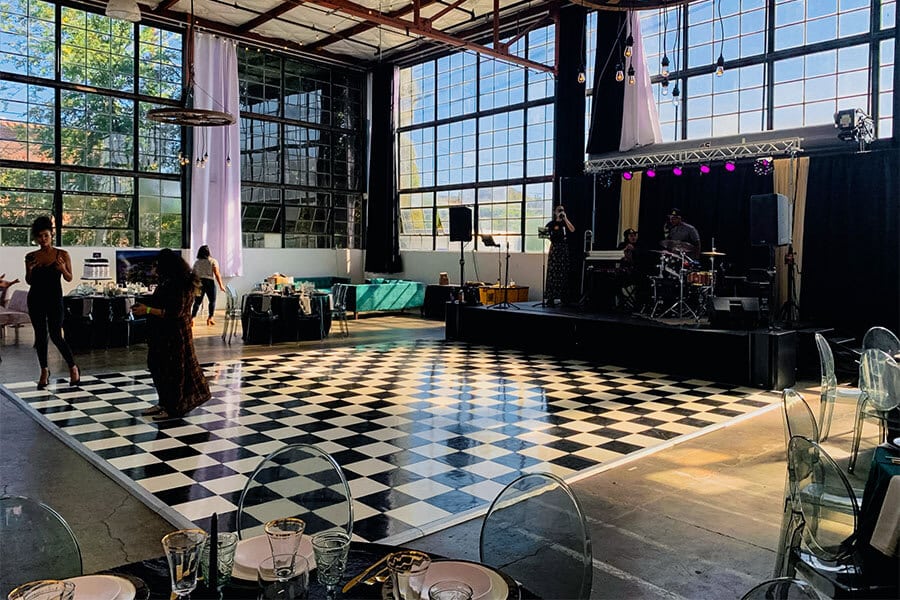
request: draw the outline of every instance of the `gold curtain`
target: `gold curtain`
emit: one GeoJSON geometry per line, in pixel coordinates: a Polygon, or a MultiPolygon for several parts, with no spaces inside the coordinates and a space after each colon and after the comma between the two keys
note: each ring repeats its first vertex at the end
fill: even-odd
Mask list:
{"type": "MultiPolygon", "coordinates": [[[[795,300],[799,298],[801,284],[803,239],[809,165],[809,157],[794,157],[774,160],[774,192],[785,195],[789,199],[792,209],[793,218],[792,223],[792,243],[796,268],[794,281],[795,287],[795,300]]],[[[775,253],[776,279],[778,287],[779,304],[772,310],[778,310],[788,299],[788,270],[785,265],[785,259],[788,247],[777,247],[775,253]]]]}
{"type": "Polygon", "coordinates": [[[638,225],[639,215],[642,172],[634,172],[632,180],[623,180],[620,193],[620,204],[619,236],[618,241],[622,240],[624,232],[627,228],[639,229],[638,225]]]}

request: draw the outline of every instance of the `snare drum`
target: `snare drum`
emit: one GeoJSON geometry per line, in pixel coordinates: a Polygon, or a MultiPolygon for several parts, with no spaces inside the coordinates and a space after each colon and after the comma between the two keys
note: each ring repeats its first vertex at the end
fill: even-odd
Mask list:
{"type": "Polygon", "coordinates": [[[712,273],[709,271],[696,271],[688,274],[688,282],[693,285],[698,286],[710,286],[712,282],[712,273]]]}

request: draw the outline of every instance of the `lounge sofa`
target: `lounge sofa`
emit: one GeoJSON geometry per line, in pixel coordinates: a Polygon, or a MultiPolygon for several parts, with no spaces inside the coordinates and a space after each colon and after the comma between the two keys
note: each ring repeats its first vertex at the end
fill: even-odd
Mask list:
{"type": "Polygon", "coordinates": [[[400,311],[410,308],[418,308],[424,305],[425,284],[420,282],[392,279],[372,278],[364,284],[349,285],[346,300],[346,306],[347,312],[353,312],[357,319],[360,312],[383,311],[400,311]]]}

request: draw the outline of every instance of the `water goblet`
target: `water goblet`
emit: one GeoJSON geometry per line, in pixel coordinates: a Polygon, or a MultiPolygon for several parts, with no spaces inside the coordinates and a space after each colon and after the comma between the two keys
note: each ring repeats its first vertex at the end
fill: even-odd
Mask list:
{"type": "Polygon", "coordinates": [[[205,531],[198,529],[187,529],[175,531],[163,537],[162,544],[165,552],[169,567],[173,593],[180,598],[187,597],[196,587],[200,566],[202,549],[208,535],[205,531]]]}
{"type": "Polygon", "coordinates": [[[463,582],[451,580],[445,580],[434,583],[428,590],[428,596],[429,600],[472,600],[474,592],[470,586],[463,582]]]}
{"type": "Polygon", "coordinates": [[[387,565],[390,571],[394,600],[419,600],[426,574],[431,562],[429,555],[419,551],[409,550],[391,553],[387,560],[387,565]]]}
{"type": "Polygon", "coordinates": [[[312,537],[312,543],[316,564],[317,580],[326,587],[326,594],[327,598],[333,598],[337,590],[337,586],[341,581],[346,567],[350,543],[350,535],[340,528],[321,532],[312,537]]]}
{"type": "Polygon", "coordinates": [[[276,572],[284,572],[286,577],[293,569],[295,557],[298,551],[305,525],[303,520],[296,518],[282,518],[269,521],[265,524],[265,531],[273,557],[280,557],[280,562],[276,562],[275,566],[276,572]]]}
{"type": "Polygon", "coordinates": [[[263,559],[257,569],[257,580],[260,590],[257,600],[304,600],[308,597],[309,585],[309,563],[305,557],[299,556],[294,557],[292,570],[288,573],[276,568],[276,564],[282,564],[289,559],[285,556],[277,555],[263,559]]]}
{"type": "MultiPolygon", "coordinates": [[[[218,571],[218,587],[220,591],[228,582],[232,575],[235,560],[235,556],[238,540],[238,534],[231,532],[222,532],[218,534],[218,549],[217,553],[218,571]]],[[[201,578],[208,583],[210,580],[210,546],[211,540],[207,539],[203,546],[201,565],[201,578]]]]}
{"type": "Polygon", "coordinates": [[[74,583],[57,580],[38,580],[21,585],[11,591],[8,595],[8,600],[73,600],[76,587],[74,583]]]}

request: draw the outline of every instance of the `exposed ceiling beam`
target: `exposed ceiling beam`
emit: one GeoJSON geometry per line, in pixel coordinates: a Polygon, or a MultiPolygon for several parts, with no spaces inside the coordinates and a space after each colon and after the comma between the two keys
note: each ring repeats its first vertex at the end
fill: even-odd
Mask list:
{"type": "Polygon", "coordinates": [[[430,17],[432,23],[458,7],[468,0],[456,0],[439,11],[430,17]]]}
{"type": "MultiPolygon", "coordinates": [[[[333,34],[321,40],[312,43],[307,46],[308,49],[317,50],[333,43],[347,39],[376,27],[376,24],[364,21],[344,30],[337,34],[333,34]]],[[[411,4],[384,14],[396,18],[405,16],[413,11],[413,5],[411,4]]],[[[421,0],[419,5],[420,9],[440,1],[438,0],[421,0]]]]}
{"type": "Polygon", "coordinates": [[[656,0],[652,2],[627,0],[571,0],[572,3],[588,8],[601,10],[614,11],[648,10],[653,9],[669,8],[675,6],[686,4],[696,0],[656,0]]]}
{"type": "Polygon", "coordinates": [[[306,0],[293,0],[281,4],[237,27],[238,32],[246,32],[252,30],[260,25],[276,18],[298,6],[303,4],[306,0]]]}
{"type": "Polygon", "coordinates": [[[166,10],[170,8],[176,4],[180,0],[162,0],[156,8],[156,10],[166,10]]]}
{"type": "Polygon", "coordinates": [[[408,34],[421,36],[458,49],[465,49],[542,72],[555,72],[555,66],[550,66],[513,55],[499,49],[492,48],[464,40],[449,34],[426,27],[418,27],[413,22],[379,13],[374,10],[347,0],[307,0],[307,3],[326,7],[378,25],[386,26],[408,34]]]}

